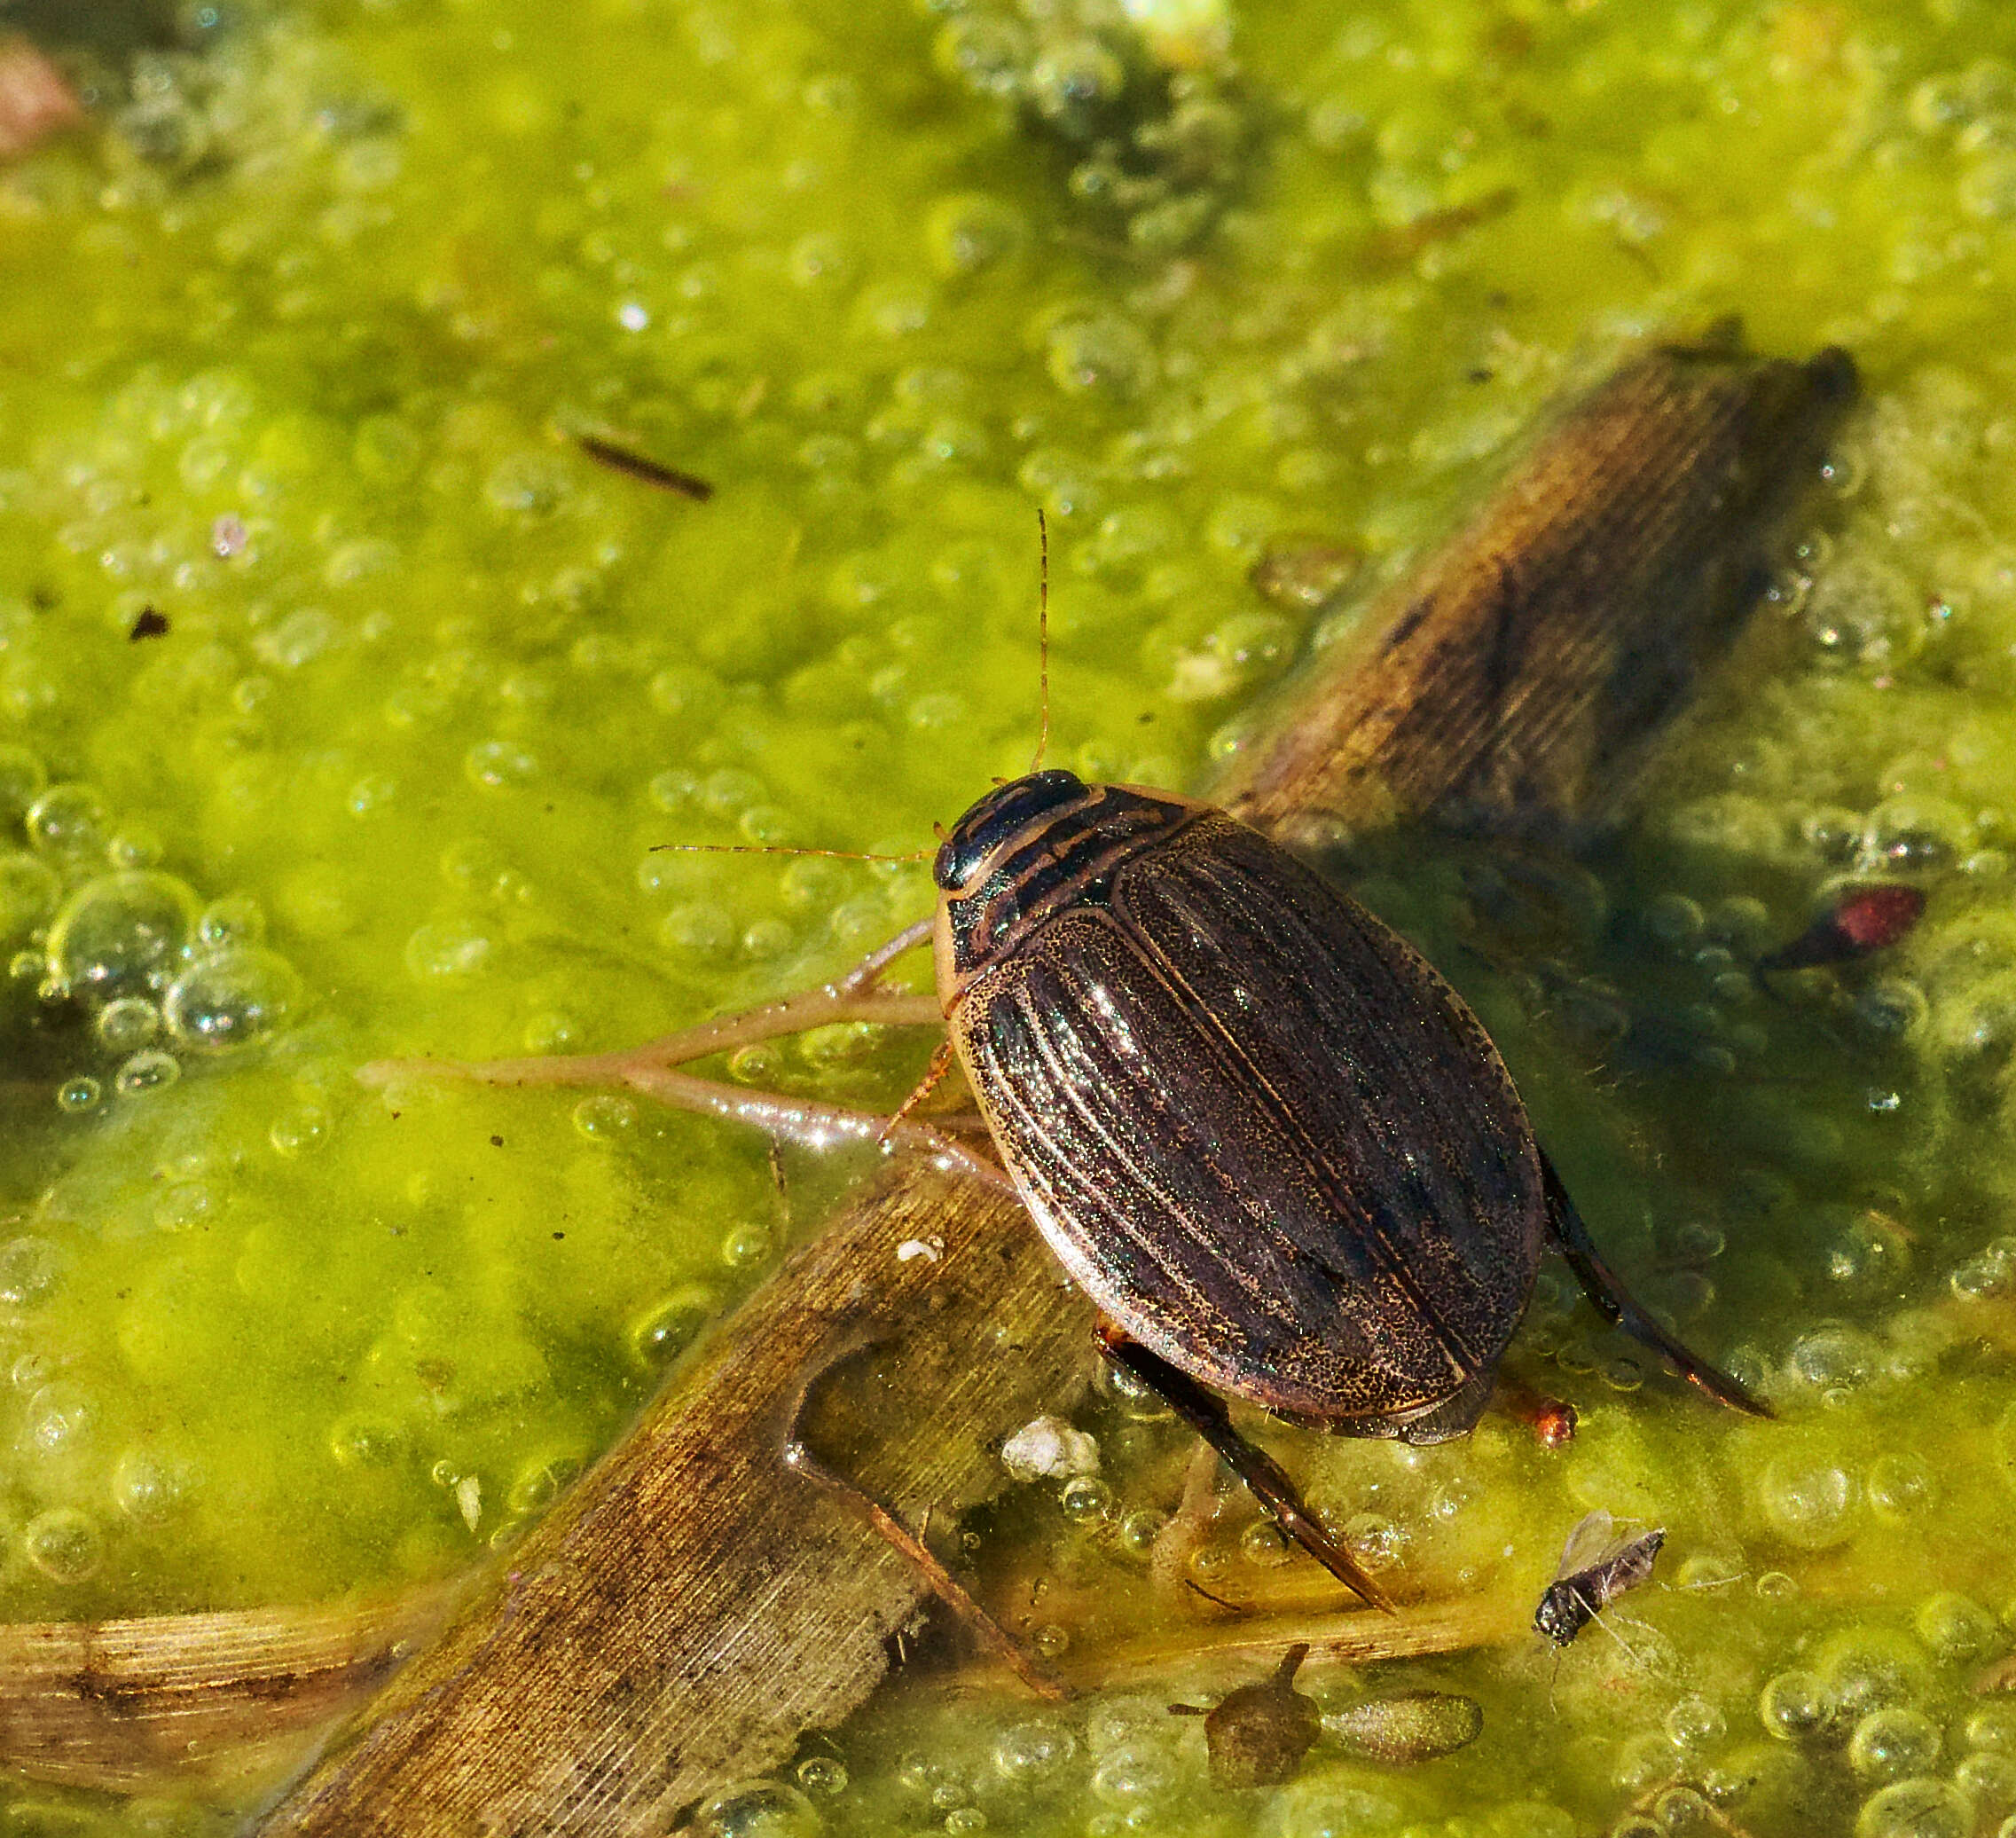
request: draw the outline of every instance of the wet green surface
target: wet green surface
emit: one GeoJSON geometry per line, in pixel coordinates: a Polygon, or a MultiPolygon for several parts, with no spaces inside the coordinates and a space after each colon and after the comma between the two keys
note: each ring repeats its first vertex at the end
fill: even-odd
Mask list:
{"type": "MultiPolygon", "coordinates": [[[[1547,1277],[1519,1357],[1584,1410],[1582,1439],[1548,1455],[1502,1425],[1438,1451],[1285,1443],[1361,1544],[1439,1586],[1536,1591],[1569,1525],[1592,1505],[1667,1525],[1661,1578],[1718,1587],[1641,1592],[1621,1639],[1405,1669],[1486,1704],[1481,1741],[1413,1774],[1314,1753],[1278,1795],[1211,1795],[1194,1725],[1104,1706],[1039,1741],[1012,1704],[841,1733],[853,1785],[812,1797],[837,1828],[1335,1832],[1750,1831],[1989,1832],[2016,1806],[2016,1720],[1965,1687],[2008,1644],[2007,1474],[2016,1449],[2005,1063],[2016,1030],[2016,572],[2012,499],[2016,33],[1990,4],[1277,5],[1234,20],[1231,75],[1205,28],[1158,44],[1200,67],[1180,95],[1122,25],[888,4],[512,4],[191,11],[179,52],[113,53],[94,130],[0,174],[0,927],[8,953],[0,1264],[0,1613],[18,1620],[302,1599],[470,1563],[613,1433],[694,1324],[757,1279],[838,1176],[794,1158],[781,1205],[759,1145],[615,1099],[409,1093],[396,1114],[350,1075],[369,1056],[613,1046],[835,968],[924,908],[922,869],[650,853],[668,839],[908,849],[1031,751],[1035,725],[1033,502],[1052,514],[1055,757],[1090,774],[1191,785],[1325,617],[1246,583],[1270,538],[1312,535],[1399,567],[1553,391],[1632,334],[1740,311],[1763,349],[1849,344],[1871,383],[1817,537],[1778,581],[1778,643],[1688,736],[1593,883],[1471,852],[1375,868],[1368,896],[1431,944],[1496,1028],[1598,1232],[1654,1301],[1782,1403],[1780,1426],[1728,1422],[1638,1366],[1547,1277]],[[1909,876],[1932,896],[1925,925],[1887,962],[1755,993],[1745,969],[1847,872],[1909,876]],[[592,464],[567,438],[592,428],[715,483],[697,506],[592,464]]],[[[1107,1453],[1102,1497],[1035,1485],[1004,1506],[1085,1618],[1045,1636],[1085,1643],[1149,1584],[1131,1550],[1173,1504],[1181,1439],[1102,1399],[1084,1413],[1107,1453]]],[[[898,1092],[916,1057],[832,1036],[744,1072],[852,1098],[898,1092]]],[[[1267,1568],[1239,1521],[1206,1544],[1199,1576],[1267,1568]]],[[[39,1791],[0,1830],[55,1829],[39,1791]]]]}

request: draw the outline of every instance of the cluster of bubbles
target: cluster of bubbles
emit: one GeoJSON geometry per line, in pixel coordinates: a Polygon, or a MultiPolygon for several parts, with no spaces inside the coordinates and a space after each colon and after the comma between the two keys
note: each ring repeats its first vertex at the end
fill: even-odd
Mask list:
{"type": "Polygon", "coordinates": [[[1066,0],[1060,4],[992,0],[926,0],[933,12],[947,14],[933,50],[941,70],[974,91],[1014,103],[1071,150],[1076,161],[1068,182],[1071,194],[1110,220],[1117,219],[1134,247],[1157,255],[1190,245],[1214,223],[1243,165],[1250,131],[1233,80],[1228,12],[1207,0],[1137,0],[1125,7],[1110,0],[1066,0]]]}
{"type": "Polygon", "coordinates": [[[1829,1767],[1860,1803],[1855,1829],[1860,1838],[1960,1838],[1973,1832],[2016,1832],[2016,1709],[2003,1702],[1953,1693],[1938,1677],[1939,1666],[1973,1665],[2007,1644],[1995,1616],[1965,1597],[1939,1593],[1920,1603],[1910,1631],[1854,1625],[1826,1638],[1765,1682],[1757,1701],[1756,1716],[1766,1732],[1813,1764],[1829,1767]]]}
{"type": "Polygon", "coordinates": [[[60,1082],[54,1097],[62,1110],[75,1115],[96,1111],[107,1096],[138,1099],[176,1082],[185,1062],[224,1054],[269,1038],[300,1004],[301,981],[291,963],[264,943],[263,916],[251,900],[230,897],[205,904],[187,884],[153,865],[157,851],[149,837],[115,826],[101,796],[81,782],[47,785],[40,761],[20,749],[0,754],[0,783],[12,789],[26,845],[0,852],[0,949],[5,950],[9,980],[51,1011],[72,1009],[89,1019],[98,1060],[110,1070],[76,1073],[60,1082]]]}

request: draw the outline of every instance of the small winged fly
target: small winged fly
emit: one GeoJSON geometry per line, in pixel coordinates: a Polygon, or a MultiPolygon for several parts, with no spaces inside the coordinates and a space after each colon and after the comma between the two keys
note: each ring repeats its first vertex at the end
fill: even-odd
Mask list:
{"type": "Polygon", "coordinates": [[[1557,1646],[1565,1647],[1616,1597],[1648,1581],[1667,1533],[1661,1527],[1628,1537],[1618,1537],[1612,1515],[1599,1509],[1586,1515],[1569,1534],[1555,1577],[1540,1599],[1534,1619],[1534,1629],[1557,1646]]]}

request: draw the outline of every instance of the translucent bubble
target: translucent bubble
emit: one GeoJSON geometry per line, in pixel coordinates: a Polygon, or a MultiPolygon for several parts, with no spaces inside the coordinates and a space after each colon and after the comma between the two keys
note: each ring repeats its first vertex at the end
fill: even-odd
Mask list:
{"type": "Polygon", "coordinates": [[[1086,1743],[1094,1755],[1102,1755],[1140,1738],[1151,1738],[1165,1731],[1166,1705],[1158,1699],[1144,1693],[1110,1698],[1094,1708],[1086,1721],[1086,1743]]]}
{"type": "Polygon", "coordinates": [[[103,1089],[98,1080],[88,1076],[79,1076],[64,1081],[57,1089],[56,1099],[59,1109],[72,1115],[85,1114],[96,1109],[102,1100],[103,1089]]]}
{"type": "Polygon", "coordinates": [[[795,1771],[798,1786],[809,1794],[828,1796],[839,1794],[848,1787],[850,1776],[844,1763],[837,1756],[816,1755],[802,1760],[795,1771]]]}
{"type": "Polygon", "coordinates": [[[1881,1371],[1880,1347],[1874,1337],[1855,1328],[1839,1325],[1818,1329],[1800,1338],[1794,1344],[1787,1363],[1790,1369],[1802,1382],[1822,1390],[1838,1387],[1854,1388],[1867,1384],[1881,1371]]]}
{"type": "Polygon", "coordinates": [[[493,739],[473,745],[465,758],[465,774],[471,782],[485,789],[506,789],[526,785],[537,778],[539,769],[537,758],[529,750],[509,742],[493,739]]]}
{"type": "Polygon", "coordinates": [[[1778,1538],[1801,1550],[1822,1550],[1839,1544],[1852,1536],[1861,1492],[1856,1480],[1847,1470],[1824,1458],[1787,1454],[1769,1462],[1755,1481],[1757,1499],[1766,1523],[1778,1538]]]}
{"type": "Polygon", "coordinates": [[[1109,1514],[1113,1506],[1113,1494],[1110,1486],[1094,1476],[1076,1476],[1065,1483],[1060,1492],[1060,1503],[1066,1518],[1074,1523],[1082,1525],[1099,1523],[1109,1514]]]}
{"type": "Polygon", "coordinates": [[[1068,320],[1050,332],[1046,358],[1050,376],[1060,389],[1071,394],[1131,395],[1150,378],[1156,365],[1155,353],[1144,334],[1131,322],[1108,314],[1087,318],[1068,320]]]}
{"type": "Polygon", "coordinates": [[[757,1221],[743,1221],[732,1227],[723,1238],[721,1253],[723,1261],[729,1268],[740,1270],[751,1269],[765,1261],[773,1253],[775,1237],[767,1226],[757,1221]]]}
{"type": "Polygon", "coordinates": [[[663,1367],[681,1354],[718,1310],[719,1301],[716,1292],[702,1284],[683,1287],[659,1300],[632,1322],[628,1335],[632,1352],[647,1366],[663,1367]]]}
{"type": "Polygon", "coordinates": [[[1802,1741],[1822,1734],[1832,1718],[1834,1706],[1826,1683],[1814,1672],[1793,1669],[1775,1674],[1763,1687],[1759,1699],[1759,1716],[1769,1733],[1785,1741],[1802,1741]]]}
{"type": "Polygon", "coordinates": [[[1871,1509],[1881,1518],[1892,1523],[1908,1523],[1924,1517],[1938,1502],[1938,1487],[1930,1467],[1923,1458],[1914,1454],[1892,1454],[1879,1457],[1870,1468],[1866,1488],[1871,1509]]]}
{"type": "Polygon", "coordinates": [[[25,852],[13,851],[0,854],[0,948],[11,949],[21,944],[54,913],[61,890],[60,877],[48,863],[25,852]]]}
{"type": "Polygon", "coordinates": [[[933,43],[933,59],[941,71],[980,93],[999,96],[1013,95],[1020,87],[1031,51],[1026,33],[1014,20],[974,12],[952,19],[942,27],[933,43]]]}
{"type": "Polygon", "coordinates": [[[1085,36],[1056,43],[1037,60],[1028,75],[1028,92],[1039,113],[1052,120],[1071,122],[1082,118],[1086,112],[1117,98],[1125,87],[1127,74],[1121,60],[1095,39],[1085,36]]]}
{"type": "Polygon", "coordinates": [[[739,928],[733,912],[713,902],[687,901],[670,908],[657,928],[660,944],[669,952],[701,962],[718,962],[733,956],[739,939],[739,928]]]}
{"type": "Polygon", "coordinates": [[[1952,1783],[1973,1803],[1978,1815],[1984,1813],[1992,1816],[2004,1812],[2016,1803],[2016,1759],[1999,1753],[1983,1752],[1965,1756],[1953,1770],[1952,1783]]]}
{"type": "Polygon", "coordinates": [[[268,1142],[278,1155],[292,1158],[315,1147],[326,1138],[330,1127],[329,1114],[316,1104],[304,1104],[289,1109],[274,1119],[268,1130],[268,1142]]]}
{"type": "Polygon", "coordinates": [[[100,1002],[165,984],[186,950],[200,907],[194,893],[184,884],[163,873],[143,871],[105,875],[84,884],[65,903],[51,926],[47,947],[49,973],[63,988],[100,1002]]]}
{"type": "Polygon", "coordinates": [[[1293,1785],[1282,1796],[1279,1826],[1282,1838],[1383,1838],[1399,1829],[1405,1816],[1401,1806],[1392,1798],[1356,1784],[1316,1777],[1293,1785]]]}
{"type": "Polygon", "coordinates": [[[1923,596],[1907,576],[1891,566],[1856,555],[1838,559],[1816,577],[1801,609],[1801,621],[1821,655],[1845,664],[1887,665],[1907,660],[1924,640],[1923,596]]]}
{"type": "Polygon", "coordinates": [[[471,924],[451,922],[421,925],[410,936],[404,954],[407,969],[416,978],[470,977],[482,973],[490,965],[494,949],[493,941],[483,931],[471,924]]]}
{"type": "Polygon", "coordinates": [[[634,1131],[638,1119],[638,1108],[631,1100],[608,1094],[600,1094],[582,1099],[574,1108],[572,1115],[577,1130],[584,1136],[596,1141],[615,1141],[634,1131]]]}
{"type": "Polygon", "coordinates": [[[24,1414],[25,1446],[33,1452],[47,1455],[64,1453],[89,1439],[97,1416],[96,1401],[85,1388],[70,1381],[59,1380],[37,1388],[27,1402],[24,1414]]]}
{"type": "Polygon", "coordinates": [[[1930,1678],[1923,1655],[1910,1638],[1885,1628],[1852,1629],[1826,1641],[1818,1656],[1818,1668],[1840,1713],[1857,1719],[1870,1710],[1893,1705],[1906,1705],[1924,1696],[1930,1678]]]}
{"type": "Polygon", "coordinates": [[[945,276],[972,274],[1015,257],[1026,247],[1030,236],[1026,220],[1014,206],[984,193],[965,192],[940,199],[931,206],[925,218],[925,242],[935,266],[945,276]]]}
{"type": "Polygon", "coordinates": [[[114,1465],[110,1488],[114,1504],[128,1517],[142,1524],[156,1524],[166,1519],[183,1500],[187,1489],[187,1477],[182,1465],[167,1458],[156,1451],[144,1447],[124,1449],[114,1465]]]}
{"type": "Polygon", "coordinates": [[[1653,1814],[1668,1838],[1706,1838],[1706,1834],[1722,1832],[1723,1826],[1706,1796],[1693,1787],[1683,1785],[1667,1789],[1653,1803],[1653,1814]]]}
{"type": "Polygon", "coordinates": [[[103,1537],[98,1525],[88,1514],[76,1508],[55,1508],[39,1514],[30,1520],[23,1535],[24,1551],[30,1564],[58,1583],[71,1584],[84,1581],[98,1570],[103,1557],[103,1537]]]}
{"type": "Polygon", "coordinates": [[[1071,1730],[1058,1721],[1039,1720],[1015,1724],[998,1736],[992,1750],[993,1767],[1003,1779],[1019,1785],[1035,1785],[1055,1778],[1075,1758],[1078,1744],[1071,1730]]]}
{"type": "Polygon", "coordinates": [[[34,1307],[46,1299],[58,1287],[68,1261],[64,1250],[50,1238],[35,1235],[23,1235],[0,1245],[0,1305],[20,1308],[34,1307]]]}
{"type": "Polygon", "coordinates": [[[1093,1795],[1107,1804],[1125,1810],[1153,1803],[1165,1798],[1176,1785],[1176,1771],[1171,1754],[1160,1743],[1139,1740],[1120,1745],[1103,1755],[1091,1779],[1093,1795]]]}
{"type": "Polygon", "coordinates": [[[1852,1011],[1857,1022],[1870,1033],[1882,1040],[1902,1040],[1920,1032],[1929,1013],[1929,1003],[1919,986],[1907,978],[1890,977],[1873,980],[1856,994],[1852,1011]]]}
{"type": "Polygon", "coordinates": [[[1239,1538],[1240,1557],[1247,1563],[1263,1568],[1277,1567],[1287,1561],[1291,1554],[1290,1547],[1276,1526],[1270,1520],[1260,1520],[1248,1526],[1239,1538]]]}
{"type": "Polygon", "coordinates": [[[1726,1732],[1726,1723],[1719,1708],[1706,1699],[1695,1694],[1679,1701],[1667,1713],[1664,1724],[1668,1739],[1681,1748],[1705,1748],[1719,1741],[1726,1732]]]}
{"type": "Polygon", "coordinates": [[[1118,1524],[1118,1536],[1120,1547],[1127,1555],[1145,1560],[1151,1556],[1161,1534],[1168,1523],[1167,1517],[1154,1509],[1143,1508],[1126,1514],[1118,1524]]]}
{"type": "Polygon", "coordinates": [[[257,902],[245,895],[225,897],[211,902],[200,915],[197,927],[198,944],[208,952],[236,946],[255,946],[263,943],[266,930],[264,915],[257,902]]]}
{"type": "Polygon", "coordinates": [[[349,1416],[333,1424],[329,1434],[329,1451],[339,1465],[344,1468],[380,1469],[391,1467],[402,1459],[405,1451],[404,1437],[396,1425],[386,1420],[365,1416],[349,1416]]]}
{"type": "Polygon", "coordinates": [[[129,1098],[145,1096],[166,1088],[180,1077],[181,1065],[172,1054],[160,1049],[148,1049],[132,1055],[119,1066],[114,1076],[114,1088],[118,1096],[129,1098]]]}
{"type": "Polygon", "coordinates": [[[1987,1609],[1964,1595],[1950,1591],[1934,1594],[1921,1605],[1913,1621],[1919,1639],[1936,1658],[1949,1664],[1970,1663],[1986,1657],[2002,1643],[2002,1634],[1995,1618],[1987,1609]]]}
{"type": "Polygon", "coordinates": [[[153,1002],[143,997],[125,997],[108,1002],[97,1017],[96,1031],[102,1045],[114,1053],[129,1053],[148,1045],[161,1030],[161,1012],[153,1002]]]}
{"type": "Polygon", "coordinates": [[[282,1025],[300,1002],[300,977],[284,957],[263,946],[244,945],[215,951],[199,959],[172,982],[163,1003],[163,1015],[173,1040],[181,1047],[222,1052],[263,1039],[282,1025]]]}
{"type": "Polygon", "coordinates": [[[710,1797],[695,1811],[691,1826],[696,1838],[818,1838],[824,1823],[812,1802],[798,1787],[779,1780],[759,1779],[733,1784],[710,1797]]]}
{"type": "Polygon", "coordinates": [[[1856,1838],[1967,1838],[1973,1828],[1972,1809],[1958,1789],[1948,1782],[1928,1778],[1900,1779],[1872,1795],[1863,1806],[1855,1825],[1856,1838]]]}
{"type": "Polygon", "coordinates": [[[506,1504],[512,1514],[522,1516],[544,1512],[558,1498],[561,1491],[578,1473],[582,1465],[579,1457],[570,1452],[564,1451],[538,1457],[522,1465],[508,1491],[506,1504]]]}
{"type": "Polygon", "coordinates": [[[42,853],[67,860],[103,856],[111,821],[101,795],[89,786],[66,783],[51,787],[28,806],[25,821],[31,844],[42,853]]]}
{"type": "Polygon", "coordinates": [[[984,1831],[989,1823],[985,1813],[979,1806],[963,1806],[947,1812],[943,1821],[943,1827],[951,1838],[967,1838],[967,1834],[976,1834],[984,1831]]]}
{"type": "Polygon", "coordinates": [[[1969,1748],[1992,1750],[2016,1757],[2016,1704],[1989,1703],[1970,1713],[1963,1725],[1962,1739],[1969,1748]]]}
{"type": "Polygon", "coordinates": [[[1941,1740],[1940,1729],[1923,1713],[1905,1708],[1886,1708],[1871,1712],[1857,1723],[1848,1743],[1848,1758],[1855,1771],[1877,1781],[1893,1779],[1926,1771],[1938,1757],[1941,1740]]]}
{"type": "MultiPolygon", "coordinates": [[[[1992,1240],[1978,1253],[1957,1265],[1949,1275],[1949,1284],[1954,1294],[1962,1300],[1977,1301],[2007,1295],[2016,1291],[2016,1238],[1999,1237],[1992,1240]]],[[[2016,1428],[2016,1412],[2004,1417],[2004,1422],[2016,1428]]]]}
{"type": "Polygon", "coordinates": [[[2016,217],[2016,152],[2001,150],[1984,153],[1959,178],[1956,192],[1962,210],[1974,217],[1993,220],[2016,217]]]}

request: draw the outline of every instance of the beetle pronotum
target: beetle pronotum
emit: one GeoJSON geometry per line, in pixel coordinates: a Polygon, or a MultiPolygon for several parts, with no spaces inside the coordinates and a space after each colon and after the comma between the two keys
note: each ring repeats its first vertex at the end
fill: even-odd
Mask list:
{"type": "Polygon", "coordinates": [[[867,1135],[922,1146],[965,1174],[1009,1184],[1098,1311],[1107,1355],[1162,1395],[1215,1447],[1293,1538],[1369,1602],[1386,1606],[1383,1592],[1304,1506],[1281,1468],[1236,1432],[1218,1392],[1346,1433],[1432,1442],[1465,1433],[1479,1416],[1550,1237],[1600,1311],[1724,1404],[1761,1415],[1768,1408],[1658,1326],[1609,1271],[1544,1154],[1497,1051],[1460,997],[1408,943],[1273,841],[1208,803],[1039,767],[987,791],[946,832],[934,863],[938,907],[835,984],[621,1054],[450,1068],[493,1082],[624,1083],[662,1099],[813,1143],[867,1135]],[[841,1018],[944,1025],[1000,1166],[901,1111],[894,1118],[726,1087],[679,1070],[685,1062],[841,1018]],[[929,940],[934,948],[936,997],[897,995],[880,987],[889,964],[929,940]]]}

